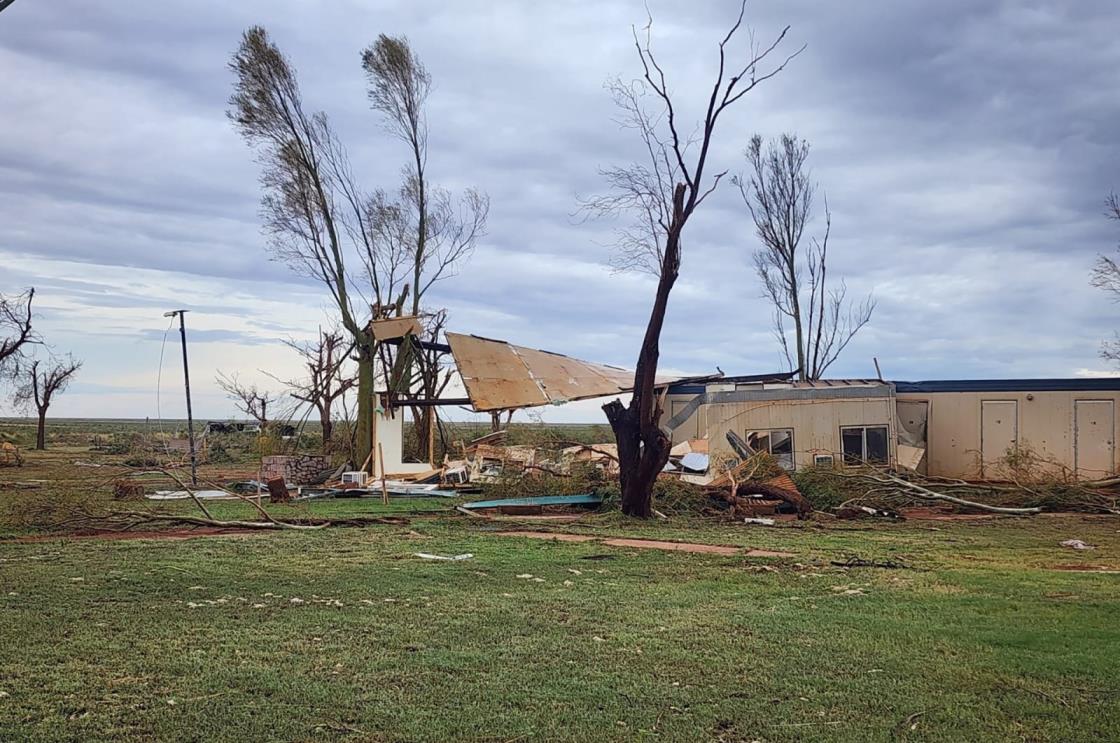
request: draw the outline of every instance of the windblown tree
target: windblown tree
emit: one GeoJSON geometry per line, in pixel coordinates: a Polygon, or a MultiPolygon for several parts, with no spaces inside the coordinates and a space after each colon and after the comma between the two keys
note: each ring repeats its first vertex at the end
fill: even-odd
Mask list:
{"type": "Polygon", "coordinates": [[[296,351],[300,358],[304,373],[300,379],[283,380],[291,397],[300,402],[311,406],[318,414],[322,430],[324,453],[331,453],[336,405],[356,384],[357,380],[348,366],[351,345],[337,328],[327,330],[320,329],[317,339],[311,342],[286,341],[286,345],[296,351]]]}
{"type": "MultiPolygon", "coordinates": [[[[1115,301],[1120,301],[1120,266],[1115,259],[1100,254],[1092,272],[1091,284],[1111,294],[1115,301]]],[[[1100,353],[1101,357],[1115,363],[1120,363],[1120,333],[1116,333],[1113,338],[1102,343],[1100,353]]],[[[1120,222],[1120,195],[1112,192],[1106,200],[1106,217],[1120,222]]]]}
{"type": "MultiPolygon", "coordinates": [[[[373,398],[375,345],[367,329],[368,316],[356,309],[350,292],[355,283],[354,265],[369,248],[368,200],[355,184],[346,154],[323,112],[306,112],[293,66],[260,26],[247,29],[229,65],[236,77],[228,115],[257,154],[261,169],[260,180],[263,191],[261,213],[271,252],[297,272],[320,281],[331,296],[356,356],[359,398],[365,402],[373,398]]],[[[364,459],[370,452],[372,405],[358,405],[355,456],[364,459]]]]}
{"type": "Polygon", "coordinates": [[[370,92],[376,109],[383,100],[385,108],[416,131],[418,178],[407,178],[397,194],[364,191],[357,183],[345,150],[324,113],[305,111],[294,68],[262,27],[248,28],[229,65],[236,77],[228,115],[257,154],[261,166],[262,216],[271,252],[298,272],[321,282],[330,294],[357,365],[357,410],[355,458],[362,462],[370,454],[373,394],[380,360],[382,380],[391,385],[390,377],[412,380],[412,374],[396,362],[396,353],[376,343],[367,329],[370,320],[419,310],[424,293],[437,281],[450,275],[455,262],[469,253],[485,222],[485,197],[477,195],[460,211],[444,192],[427,188],[424,178],[428,133],[422,107],[431,81],[405,41],[382,36],[363,56],[363,62],[373,81],[384,56],[388,88],[375,96],[376,82],[370,92]]]}
{"type": "Polygon", "coordinates": [[[761,136],[754,135],[745,154],[751,169],[747,175],[734,178],[755,224],[757,235],[763,247],[754,253],[754,266],[774,311],[774,331],[790,370],[796,369],[800,380],[820,379],[858,332],[870,321],[876,304],[870,295],[857,306],[847,300],[847,288],[843,280],[830,288],[828,281],[828,245],[831,229],[831,215],[826,200],[824,205],[825,223],[823,235],[805,240],[805,231],[813,217],[816,186],[806,165],[810,147],[808,142],[793,135],[785,134],[764,148],[761,136]],[[792,354],[788,325],[792,325],[792,354]]]}
{"type": "Polygon", "coordinates": [[[11,371],[27,345],[34,342],[35,336],[32,327],[32,304],[34,297],[34,288],[24,293],[10,297],[0,294],[0,376],[6,371],[11,371]]]}
{"type": "MultiPolygon", "coordinates": [[[[448,191],[430,182],[428,171],[428,125],[426,108],[432,82],[430,75],[406,38],[382,35],[362,53],[362,64],[368,79],[368,96],[372,109],[380,115],[384,130],[407,148],[407,161],[402,170],[402,182],[395,192],[379,190],[374,194],[372,215],[375,255],[394,262],[395,266],[370,267],[371,280],[379,290],[381,283],[388,283],[387,291],[377,293],[399,297],[393,307],[379,307],[383,316],[422,315],[427,294],[437,282],[452,275],[457,265],[469,256],[484,233],[490,199],[478,190],[468,188],[458,200],[448,191]],[[403,294],[392,282],[399,275],[404,284],[403,294]]],[[[407,339],[391,362],[388,347],[384,351],[390,392],[431,399],[439,396],[451,380],[451,372],[441,352],[422,348],[407,339]]],[[[414,409],[415,428],[421,450],[427,450],[432,407],[414,409]]],[[[446,311],[439,310],[426,314],[424,335],[435,342],[446,323],[446,311]]]]}
{"type": "Polygon", "coordinates": [[[681,120],[682,102],[670,88],[665,70],[651,49],[652,19],[641,38],[635,29],[634,42],[643,76],[630,84],[617,80],[610,87],[622,114],[621,125],[637,132],[647,159],[603,172],[611,192],[585,201],[582,207],[595,214],[629,213],[636,218],[632,226],[621,233],[619,248],[625,263],[654,272],[658,278],[655,296],[636,366],[632,397],[628,406],[616,399],[603,407],[618,444],[623,513],[645,519],[652,515],[652,487],[668,459],[672,441],[659,425],[663,405],[655,390],[660,338],[670,295],[681,265],[683,232],[689,220],[726,174],[726,170],[708,174],[708,161],[721,115],[761,83],[777,74],[800,50],[771,65],[767,64],[788,33],[788,25],[767,47],[753,45],[730,60],[728,47],[743,26],[745,1],[733,25],[718,43],[718,66],[700,118],[694,126],[681,120]]]}
{"type": "Polygon", "coordinates": [[[227,375],[219,371],[215,378],[216,383],[226,394],[238,410],[259,424],[262,432],[266,431],[270,420],[282,414],[278,409],[280,398],[277,394],[267,390],[262,390],[254,383],[247,383],[242,381],[237,373],[227,375]]]}
{"type": "Polygon", "coordinates": [[[64,392],[73,378],[82,366],[82,362],[70,355],[62,359],[51,358],[45,361],[33,358],[22,363],[17,374],[19,385],[16,389],[14,400],[18,406],[35,408],[38,417],[35,449],[43,451],[46,447],[46,415],[55,395],[64,392]]]}

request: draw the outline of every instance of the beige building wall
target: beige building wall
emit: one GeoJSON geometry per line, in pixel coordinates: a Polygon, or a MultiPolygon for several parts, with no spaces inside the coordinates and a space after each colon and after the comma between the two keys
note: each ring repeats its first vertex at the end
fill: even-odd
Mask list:
{"type": "Polygon", "coordinates": [[[1044,392],[897,392],[897,400],[927,401],[929,406],[927,436],[927,470],[929,475],[973,479],[999,479],[1007,476],[1006,454],[1009,448],[1021,455],[1032,452],[1040,466],[1055,472],[1068,472],[1089,479],[1107,476],[1116,473],[1117,409],[1120,396],[1119,392],[1048,391],[1044,392]]]}
{"type": "MultiPolygon", "coordinates": [[[[796,468],[812,465],[815,454],[832,454],[839,463],[841,450],[840,429],[847,426],[887,426],[890,456],[893,462],[896,455],[894,401],[892,397],[881,396],[868,398],[819,399],[728,402],[700,405],[689,418],[672,431],[674,443],[696,438],[708,438],[711,455],[732,452],[725,435],[731,429],[744,438],[752,431],[779,429],[793,429],[794,464],[796,468]]],[[[693,395],[669,396],[666,402],[662,425],[674,415],[684,410],[693,395]]]]}

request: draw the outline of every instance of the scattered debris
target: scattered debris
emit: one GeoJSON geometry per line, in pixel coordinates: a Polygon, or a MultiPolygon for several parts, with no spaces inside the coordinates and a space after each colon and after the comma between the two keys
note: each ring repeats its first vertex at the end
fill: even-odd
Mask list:
{"type": "Polygon", "coordinates": [[[13,444],[7,441],[0,443],[0,467],[19,467],[23,465],[24,459],[19,449],[13,444]]]}
{"type": "Polygon", "coordinates": [[[542,514],[545,507],[556,506],[570,507],[574,506],[595,507],[601,506],[603,502],[603,495],[589,493],[586,494],[513,498],[479,501],[464,504],[457,509],[473,516],[477,516],[476,510],[488,510],[492,509],[504,514],[524,515],[529,514],[542,514]]]}
{"type": "Polygon", "coordinates": [[[747,524],[753,524],[767,526],[772,526],[776,524],[776,520],[772,518],[752,517],[746,517],[742,521],[747,524]]]}
{"type": "Polygon", "coordinates": [[[418,552],[413,555],[423,559],[442,561],[459,561],[471,559],[474,557],[473,553],[466,553],[450,556],[440,555],[428,553],[418,552]]]}
{"type": "Polygon", "coordinates": [[[860,505],[843,505],[837,509],[836,514],[837,518],[844,520],[850,520],[866,518],[884,518],[896,520],[905,520],[903,516],[896,511],[860,505]]]}
{"type": "Polygon", "coordinates": [[[1061,546],[1077,550],[1090,550],[1095,549],[1095,546],[1087,544],[1081,540],[1077,539],[1071,539],[1060,542],[1061,546]]]}

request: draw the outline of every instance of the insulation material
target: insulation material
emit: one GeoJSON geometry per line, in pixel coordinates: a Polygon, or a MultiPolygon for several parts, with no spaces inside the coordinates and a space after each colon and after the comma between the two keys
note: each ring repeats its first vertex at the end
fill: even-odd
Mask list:
{"type": "Polygon", "coordinates": [[[375,340],[379,341],[400,338],[410,334],[417,336],[421,335],[423,328],[418,318],[413,316],[375,320],[370,323],[370,330],[375,340]]]}
{"type": "Polygon", "coordinates": [[[897,403],[897,412],[899,425],[898,442],[905,445],[923,449],[927,447],[928,402],[905,400],[899,399],[897,403]]]}
{"type": "Polygon", "coordinates": [[[476,411],[504,410],[547,405],[558,405],[570,401],[612,395],[631,390],[633,382],[633,373],[624,369],[591,363],[558,354],[517,346],[501,341],[454,333],[445,333],[459,372],[476,411]]]}
{"type": "Polygon", "coordinates": [[[914,447],[899,443],[897,450],[897,462],[899,466],[917,472],[919,472],[924,460],[926,452],[925,448],[914,447]]]}

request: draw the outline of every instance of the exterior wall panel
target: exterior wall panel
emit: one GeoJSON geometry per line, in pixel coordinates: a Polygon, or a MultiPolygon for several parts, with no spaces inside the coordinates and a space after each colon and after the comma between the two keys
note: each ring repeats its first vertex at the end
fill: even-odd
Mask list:
{"type": "MultiPolygon", "coordinates": [[[[840,461],[840,427],[845,426],[888,426],[891,458],[895,457],[894,434],[894,401],[892,397],[881,396],[867,399],[862,398],[752,401],[699,405],[687,420],[679,424],[673,431],[673,443],[695,437],[695,431],[708,435],[710,454],[732,453],[725,434],[731,429],[745,438],[748,431],[779,429],[793,429],[794,460],[796,468],[811,465],[815,454],[832,454],[840,461]]],[[[670,397],[666,404],[667,414],[662,423],[666,422],[674,409],[683,410],[681,400],[670,397]]]]}
{"type": "MultiPolygon", "coordinates": [[[[990,466],[986,474],[982,467],[982,404],[986,401],[1013,401],[1017,403],[1016,420],[1018,452],[1025,457],[1029,452],[1040,470],[1048,470],[1055,474],[1075,472],[1077,465],[1075,451],[1075,400],[1115,401],[1120,399],[1120,392],[1053,391],[1009,392],[984,391],[980,392],[897,392],[897,400],[925,400],[929,402],[927,467],[929,475],[970,479],[999,478],[998,466],[990,466]]],[[[1106,464],[1110,474],[1116,472],[1115,449],[1110,445],[1106,464]]],[[[1112,432],[1111,442],[1118,440],[1114,415],[1113,420],[1102,425],[1112,432]]]]}

